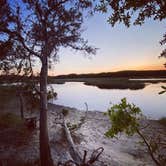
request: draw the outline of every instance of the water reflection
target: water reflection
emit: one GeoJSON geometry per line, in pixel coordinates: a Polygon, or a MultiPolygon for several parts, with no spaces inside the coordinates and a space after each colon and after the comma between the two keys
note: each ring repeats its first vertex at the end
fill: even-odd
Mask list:
{"type": "Polygon", "coordinates": [[[132,102],[141,108],[144,114],[149,117],[155,119],[159,118],[163,116],[166,116],[166,110],[165,108],[166,104],[165,102],[166,98],[166,94],[160,95],[157,93],[161,90],[161,86],[166,84],[162,83],[154,84],[150,84],[148,85],[143,89],[139,90],[131,90],[125,89],[127,90],[102,89],[96,88],[98,87],[84,85],[82,82],[68,82],[64,84],[52,84],[52,85],[54,89],[58,94],[57,100],[53,100],[53,103],[67,106],[74,107],[81,110],[85,110],[85,102],[88,103],[89,110],[106,111],[109,107],[111,102],[112,103],[116,103],[120,102],[120,99],[126,97],[129,102],[132,102]]]}

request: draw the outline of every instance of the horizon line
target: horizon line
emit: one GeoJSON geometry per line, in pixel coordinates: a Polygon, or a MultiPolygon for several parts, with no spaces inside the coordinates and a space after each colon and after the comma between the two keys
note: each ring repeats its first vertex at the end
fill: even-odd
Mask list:
{"type": "Polygon", "coordinates": [[[106,73],[106,71],[102,72],[103,71],[99,72],[94,72],[80,73],[72,73],[66,74],[52,75],[47,75],[50,76],[56,76],[54,77],[58,76],[73,75],[84,75],[93,74],[97,74],[112,73],[125,72],[129,72],[133,71],[133,72],[136,71],[136,72],[139,71],[150,71],[148,72],[153,71],[166,71],[166,68],[162,69],[143,69],[139,70],[135,69],[135,71],[134,69],[124,70],[111,71],[107,71],[106,73]]]}

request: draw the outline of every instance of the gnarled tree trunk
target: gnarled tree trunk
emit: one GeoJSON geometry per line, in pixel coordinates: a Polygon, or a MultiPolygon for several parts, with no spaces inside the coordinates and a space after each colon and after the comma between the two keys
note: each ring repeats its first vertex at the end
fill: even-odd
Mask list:
{"type": "Polygon", "coordinates": [[[49,144],[48,132],[47,119],[47,109],[48,111],[47,104],[47,81],[48,67],[47,56],[43,56],[41,60],[42,62],[42,66],[40,76],[40,104],[41,108],[40,113],[40,158],[41,166],[53,166],[53,161],[52,161],[50,149],[49,144]]]}

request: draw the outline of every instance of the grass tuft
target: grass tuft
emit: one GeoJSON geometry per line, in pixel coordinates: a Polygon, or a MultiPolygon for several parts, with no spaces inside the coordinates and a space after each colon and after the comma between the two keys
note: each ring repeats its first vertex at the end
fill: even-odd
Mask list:
{"type": "Polygon", "coordinates": [[[69,114],[69,110],[65,109],[62,109],[62,113],[65,117],[66,116],[69,114]]]}

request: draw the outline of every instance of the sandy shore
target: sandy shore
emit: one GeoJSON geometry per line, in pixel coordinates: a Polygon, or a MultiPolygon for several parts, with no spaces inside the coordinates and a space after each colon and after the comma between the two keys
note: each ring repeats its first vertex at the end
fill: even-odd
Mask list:
{"type": "MultiPolygon", "coordinates": [[[[103,146],[104,150],[104,151],[99,159],[101,161],[102,161],[109,166],[136,166],[145,165],[150,166],[154,165],[149,155],[146,151],[146,149],[144,146],[140,146],[139,142],[139,138],[136,135],[132,137],[128,137],[124,135],[125,134],[120,135],[118,139],[114,138],[115,139],[107,138],[104,134],[110,126],[110,123],[108,117],[106,116],[101,112],[92,112],[88,111],[87,113],[73,109],[67,108],[70,110],[68,115],[66,116],[67,122],[74,125],[77,124],[81,123],[81,118],[85,117],[84,123],[79,127],[74,130],[73,134],[76,139],[75,143],[79,151],[83,156],[83,150],[87,150],[89,155],[90,154],[94,151],[93,150],[103,146]]],[[[102,165],[101,162],[98,162],[97,165],[102,165]]],[[[56,110],[57,105],[54,109],[53,107],[52,110],[56,110]]]]}
{"type": "MultiPolygon", "coordinates": [[[[99,159],[101,161],[95,164],[103,166],[103,162],[109,166],[153,166],[154,164],[146,150],[146,147],[142,146],[138,143],[140,139],[136,136],[128,137],[123,134],[120,135],[118,139],[115,138],[113,139],[105,137],[104,134],[110,126],[109,118],[100,112],[94,112],[89,111],[87,112],[79,111],[73,108],[71,108],[55,105],[50,104],[49,107],[48,118],[49,134],[51,150],[54,162],[56,163],[59,161],[65,161],[71,158],[68,150],[68,146],[64,136],[64,132],[62,129],[61,125],[57,124],[57,119],[56,117],[59,110],[65,109],[70,110],[65,120],[72,126],[76,126],[72,133],[73,139],[78,150],[82,156],[84,150],[88,151],[89,156],[95,148],[104,147],[104,151],[99,159]]],[[[26,141],[21,144],[16,144],[10,143],[6,144],[0,141],[0,160],[10,159],[9,158],[14,160],[17,159],[23,160],[25,162],[38,160],[39,156],[39,141],[38,137],[39,133],[38,127],[36,130],[29,132],[29,137],[26,141]]],[[[16,138],[16,143],[21,138],[16,138]]],[[[1,131],[0,136],[5,134],[1,131]]],[[[10,139],[10,135],[6,136],[10,139]]]]}

